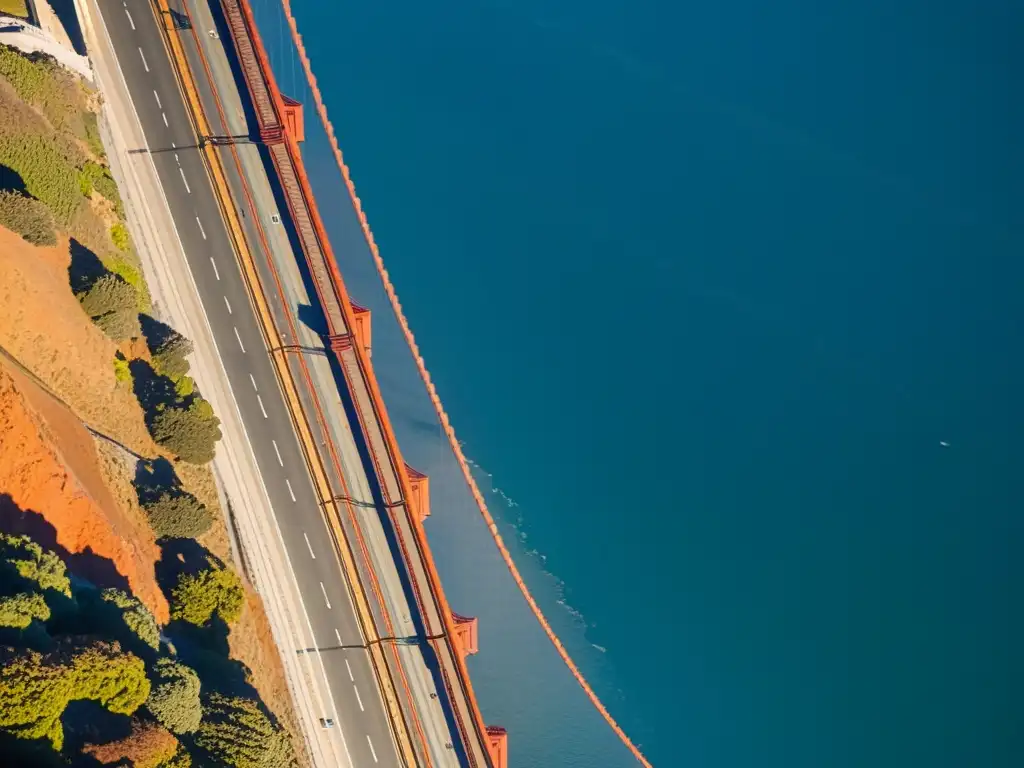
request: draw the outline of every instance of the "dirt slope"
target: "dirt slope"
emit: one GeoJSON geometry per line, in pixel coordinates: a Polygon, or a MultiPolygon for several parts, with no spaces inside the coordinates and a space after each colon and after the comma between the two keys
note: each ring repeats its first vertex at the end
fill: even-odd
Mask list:
{"type": "Polygon", "coordinates": [[[0,358],[0,525],[5,531],[26,533],[46,547],[67,550],[71,569],[103,586],[126,586],[148,606],[160,622],[168,618],[168,606],[156,583],[153,565],[160,553],[144,520],[130,518],[120,508],[105,483],[92,436],[72,413],[24,374],[0,358]]]}
{"type": "Polygon", "coordinates": [[[94,428],[113,436],[136,452],[150,456],[160,453],[145,427],[142,411],[130,389],[118,386],[114,376],[113,362],[116,345],[89,321],[69,287],[70,248],[66,237],[59,236],[57,245],[48,248],[33,246],[0,226],[0,345],[42,380],[94,428]]]}

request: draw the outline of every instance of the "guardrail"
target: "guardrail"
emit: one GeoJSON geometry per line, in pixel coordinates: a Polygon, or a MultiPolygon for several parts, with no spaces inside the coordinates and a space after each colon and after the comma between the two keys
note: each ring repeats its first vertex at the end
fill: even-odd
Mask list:
{"type": "Polygon", "coordinates": [[[454,644],[454,616],[447,603],[422,525],[407,503],[412,496],[409,479],[366,351],[352,340],[355,325],[353,309],[332,252],[308,180],[297,144],[284,128],[282,99],[247,0],[221,0],[256,111],[259,127],[281,181],[311,275],[327,319],[331,344],[352,396],[375,470],[377,485],[385,499],[397,539],[404,555],[417,606],[427,625],[431,643],[438,655],[446,690],[455,710],[460,736],[472,766],[489,766],[488,733],[474,696],[465,664],[454,644]]]}

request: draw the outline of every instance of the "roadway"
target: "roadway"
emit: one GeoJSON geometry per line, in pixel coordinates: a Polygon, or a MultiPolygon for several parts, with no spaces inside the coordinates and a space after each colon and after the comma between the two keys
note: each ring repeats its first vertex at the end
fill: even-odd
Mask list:
{"type": "MultiPolygon", "coordinates": [[[[350,499],[341,521],[350,542],[361,542],[363,546],[352,545],[363,584],[378,583],[379,590],[367,589],[378,632],[383,636],[412,638],[419,634],[406,575],[395,565],[402,560],[393,536],[381,522],[390,518],[374,496],[368,457],[361,454],[356,434],[360,427],[347,412],[338,389],[344,386],[333,371],[323,335],[327,323],[319,313],[315,294],[299,266],[303,260],[289,236],[287,208],[281,211],[267,168],[270,163],[256,144],[240,141],[233,146],[217,147],[232,196],[241,212],[243,227],[283,343],[298,345],[302,352],[288,357],[306,413],[324,415],[324,423],[313,426],[323,453],[336,457],[329,465],[329,476],[336,495],[350,499]]],[[[172,0],[171,8],[186,10],[193,29],[181,29],[180,37],[211,130],[218,135],[244,137],[256,134],[255,122],[247,113],[248,96],[240,73],[232,70],[231,41],[218,8],[215,14],[206,0],[172,0]]],[[[418,720],[412,730],[423,729],[433,766],[459,766],[459,755],[454,748],[452,710],[419,642],[395,646],[402,669],[398,675],[400,694],[407,684],[413,698],[405,707],[408,718],[418,720]]]]}
{"type": "Polygon", "coordinates": [[[99,8],[139,119],[191,271],[244,424],[308,615],[316,647],[298,651],[320,654],[334,704],[323,716],[335,718],[352,764],[396,766],[401,764],[349,591],[310,478],[257,321],[186,110],[153,9],[148,0],[101,0],[99,8]]]}

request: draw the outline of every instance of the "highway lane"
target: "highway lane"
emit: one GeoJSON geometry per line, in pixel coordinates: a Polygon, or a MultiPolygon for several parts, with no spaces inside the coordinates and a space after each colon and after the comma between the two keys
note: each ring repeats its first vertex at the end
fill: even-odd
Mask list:
{"type": "Polygon", "coordinates": [[[349,594],[295,436],[215,198],[150,4],[144,1],[105,0],[100,8],[162,183],[193,274],[261,471],[300,589],[333,696],[335,716],[355,765],[400,765],[390,729],[349,594]]]}
{"type": "MultiPolygon", "coordinates": [[[[353,522],[343,521],[352,539],[355,535],[354,524],[369,548],[365,571],[371,569],[382,586],[383,605],[395,635],[409,637],[418,634],[410,603],[414,603],[403,583],[381,517],[388,518],[386,510],[377,509],[371,479],[373,468],[365,466],[354,434],[360,427],[350,421],[339,395],[337,383],[326,354],[322,337],[311,326],[309,315],[302,316],[298,308],[318,304],[307,290],[296,262],[303,257],[295,253],[282,223],[288,210],[279,211],[267,175],[267,168],[257,146],[237,142],[235,146],[218,148],[234,199],[254,201],[241,206],[247,211],[243,222],[265,286],[277,284],[268,266],[272,262],[280,280],[282,296],[274,288],[268,291],[278,328],[296,327],[296,341],[312,353],[304,354],[321,412],[325,413],[329,439],[339,451],[344,493],[353,500],[353,522]]],[[[196,34],[184,29],[181,35],[212,132],[224,135],[244,136],[256,134],[255,128],[248,123],[225,47],[231,45],[226,28],[220,27],[220,37],[206,0],[185,0],[196,34]]],[[[439,766],[458,766],[458,754],[446,745],[454,741],[444,688],[429,667],[422,646],[412,645],[398,648],[431,750],[432,762],[439,766]]],[[[323,320],[311,323],[323,331],[323,320]]],[[[387,631],[380,621],[377,629],[387,631]]]]}

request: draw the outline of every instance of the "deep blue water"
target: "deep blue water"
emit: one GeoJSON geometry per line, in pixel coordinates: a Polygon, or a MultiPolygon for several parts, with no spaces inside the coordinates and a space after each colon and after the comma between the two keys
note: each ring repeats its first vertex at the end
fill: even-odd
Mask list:
{"type": "MultiPolygon", "coordinates": [[[[1020,89],[1024,11],[1017,3],[871,0],[687,3],[652,0],[472,0],[345,2],[295,1],[311,57],[377,238],[446,406],[469,453],[516,506],[493,500],[535,593],[605,701],[657,766],[829,768],[1024,766],[1022,567],[1024,269],[1024,117],[1020,89]]],[[[428,528],[454,609],[481,618],[481,652],[470,665],[486,719],[508,726],[516,768],[615,768],[632,764],[562,670],[511,586],[458,478],[386,308],[322,138],[312,127],[305,149],[352,295],[374,310],[374,358],[409,461],[432,477],[434,512],[428,528]]],[[[308,102],[298,69],[286,54],[275,0],[253,0],[283,88],[308,102]]]]}

